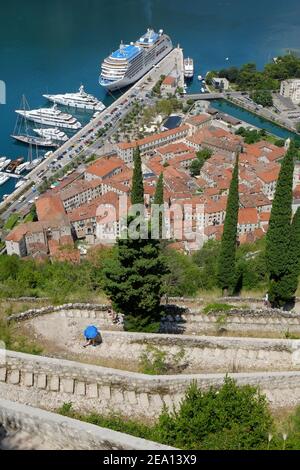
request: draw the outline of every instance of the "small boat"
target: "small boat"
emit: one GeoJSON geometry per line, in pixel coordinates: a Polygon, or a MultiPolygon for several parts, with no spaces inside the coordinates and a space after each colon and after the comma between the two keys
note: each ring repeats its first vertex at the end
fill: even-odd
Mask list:
{"type": "Polygon", "coordinates": [[[4,160],[4,161],[0,163],[0,171],[2,171],[11,163],[11,159],[8,159],[4,160]]]}
{"type": "Polygon", "coordinates": [[[10,173],[14,172],[19,165],[21,165],[25,158],[21,157],[17,159],[12,161],[8,166],[6,170],[6,171],[10,173]]]}
{"type": "Polygon", "coordinates": [[[28,170],[32,170],[33,169],[41,163],[43,159],[41,158],[36,158],[35,160],[34,158],[28,167],[28,170]]]}
{"type": "Polygon", "coordinates": [[[8,194],[4,194],[2,199],[3,199],[4,202],[9,196],[8,194]]]}
{"type": "Polygon", "coordinates": [[[16,174],[20,174],[25,171],[29,169],[30,163],[31,162],[27,162],[23,163],[16,168],[15,172],[16,174]]]}
{"type": "Polygon", "coordinates": [[[39,136],[52,141],[65,142],[70,138],[62,131],[57,128],[36,128],[32,130],[37,133],[39,136]]]}
{"type": "Polygon", "coordinates": [[[16,183],[15,188],[15,189],[18,188],[23,185],[26,181],[22,179],[23,180],[20,180],[16,183]]]}
{"type": "Polygon", "coordinates": [[[3,174],[1,174],[0,177],[0,186],[6,183],[10,178],[10,176],[3,174]]]}
{"type": "Polygon", "coordinates": [[[26,144],[31,145],[43,147],[48,147],[55,148],[59,145],[55,143],[48,139],[33,136],[21,135],[12,135],[12,137],[16,140],[26,144]]]}
{"type": "Polygon", "coordinates": [[[184,59],[184,74],[185,78],[190,79],[193,77],[194,73],[194,64],[193,59],[189,58],[185,58],[187,59],[184,59]]]}
{"type": "Polygon", "coordinates": [[[205,90],[202,86],[201,91],[201,93],[205,93],[205,90]]]}
{"type": "Polygon", "coordinates": [[[203,79],[202,75],[199,75],[198,78],[199,81],[202,81],[203,79]]]}

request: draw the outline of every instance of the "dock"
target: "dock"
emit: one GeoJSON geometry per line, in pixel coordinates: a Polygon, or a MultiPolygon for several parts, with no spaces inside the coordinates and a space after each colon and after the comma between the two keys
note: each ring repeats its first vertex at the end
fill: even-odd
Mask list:
{"type": "Polygon", "coordinates": [[[0,172],[0,176],[3,175],[17,179],[21,178],[23,176],[15,174],[14,173],[0,172]]]}

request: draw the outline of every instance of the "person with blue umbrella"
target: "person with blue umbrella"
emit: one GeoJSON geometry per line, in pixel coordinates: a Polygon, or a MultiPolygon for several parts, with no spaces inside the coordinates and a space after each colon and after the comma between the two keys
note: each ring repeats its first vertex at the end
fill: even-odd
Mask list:
{"type": "Polygon", "coordinates": [[[101,337],[100,332],[96,326],[92,325],[91,325],[87,327],[84,332],[84,337],[86,338],[87,342],[83,347],[86,347],[91,345],[94,346],[101,343],[101,337]]]}

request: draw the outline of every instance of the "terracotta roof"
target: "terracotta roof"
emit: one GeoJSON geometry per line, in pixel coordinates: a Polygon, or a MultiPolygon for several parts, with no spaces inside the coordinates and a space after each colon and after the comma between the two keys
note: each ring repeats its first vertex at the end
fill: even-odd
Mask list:
{"type": "Polygon", "coordinates": [[[261,239],[265,234],[265,232],[260,228],[258,228],[253,231],[242,234],[239,236],[239,240],[240,244],[248,243],[252,243],[259,239],[261,239]]]}
{"type": "Polygon", "coordinates": [[[259,218],[261,222],[269,222],[271,213],[269,212],[262,212],[259,214],[259,218]]]}
{"type": "Polygon", "coordinates": [[[187,133],[189,128],[187,125],[182,125],[182,126],[174,128],[175,129],[168,130],[158,134],[154,134],[150,136],[143,138],[143,139],[127,143],[128,142],[119,143],[118,142],[117,147],[123,150],[134,148],[138,147],[136,146],[142,147],[142,146],[152,142],[154,143],[158,140],[167,137],[175,135],[180,133],[185,132],[187,133]]]}
{"type": "Polygon", "coordinates": [[[204,123],[208,121],[211,121],[212,119],[211,115],[207,114],[199,114],[201,115],[197,115],[189,117],[186,121],[186,123],[194,125],[200,124],[204,123]]]}
{"type": "Polygon", "coordinates": [[[100,181],[96,179],[96,180],[89,181],[83,180],[76,181],[65,189],[60,192],[60,198],[61,198],[63,202],[90,189],[94,189],[100,186],[101,186],[101,181],[100,181]]]}
{"type": "Polygon", "coordinates": [[[112,172],[125,167],[124,162],[120,159],[116,157],[111,157],[113,158],[101,158],[91,165],[86,169],[86,173],[89,173],[94,175],[98,177],[104,178],[112,173],[112,172]]]}
{"type": "Polygon", "coordinates": [[[62,202],[59,196],[55,195],[47,194],[39,198],[36,202],[36,209],[39,221],[60,220],[61,216],[65,214],[65,210],[62,202]]]}
{"type": "Polygon", "coordinates": [[[211,201],[213,200],[208,201],[205,205],[205,213],[210,214],[215,213],[222,212],[226,211],[227,203],[227,197],[222,196],[218,201],[211,201]]]}
{"type": "Polygon", "coordinates": [[[19,225],[12,230],[8,235],[6,238],[6,241],[20,242],[22,239],[26,234],[43,232],[43,224],[39,222],[31,222],[19,225]]]}
{"type": "Polygon", "coordinates": [[[175,154],[187,152],[189,151],[189,147],[185,144],[183,142],[179,142],[177,143],[172,143],[162,147],[157,148],[156,151],[156,152],[161,154],[162,155],[171,154],[175,154]]]}
{"type": "Polygon", "coordinates": [[[253,224],[257,224],[258,222],[258,212],[256,208],[243,208],[239,210],[238,220],[238,224],[240,225],[253,224]]]}
{"type": "Polygon", "coordinates": [[[280,169],[280,167],[277,168],[270,171],[266,171],[260,172],[257,173],[257,177],[265,183],[270,183],[274,181],[277,181],[279,175],[280,169]]]}

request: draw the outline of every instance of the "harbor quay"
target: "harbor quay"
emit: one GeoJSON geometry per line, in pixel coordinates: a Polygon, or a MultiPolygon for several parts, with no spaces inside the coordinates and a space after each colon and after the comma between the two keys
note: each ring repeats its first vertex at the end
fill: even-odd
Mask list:
{"type": "MultiPolygon", "coordinates": [[[[118,123],[128,112],[133,102],[146,95],[151,90],[153,86],[159,79],[161,75],[169,75],[171,72],[177,75],[178,84],[184,84],[183,63],[183,52],[181,48],[175,48],[128,90],[117,99],[107,108],[101,112],[84,127],[42,162],[26,176],[26,184],[17,189],[6,198],[0,205],[0,210],[3,209],[2,218],[6,220],[13,211],[23,209],[33,197],[32,186],[36,186],[42,183],[41,176],[46,177],[52,176],[48,170],[49,165],[60,158],[63,167],[70,163],[71,159],[83,152],[86,152],[88,156],[99,150],[99,142],[103,137],[99,139],[96,136],[97,132],[104,126],[106,119],[119,109],[120,114],[113,126],[108,131],[106,135],[106,139],[114,133],[118,127],[118,123]],[[23,200],[18,202],[18,198],[22,195],[23,200]],[[92,139],[95,141],[91,144],[87,143],[92,139]]],[[[104,146],[101,142],[100,147],[104,146]]],[[[105,150],[101,153],[106,153],[105,150]]]]}

